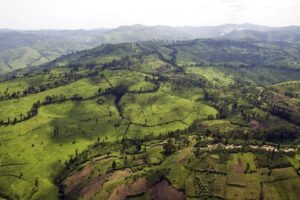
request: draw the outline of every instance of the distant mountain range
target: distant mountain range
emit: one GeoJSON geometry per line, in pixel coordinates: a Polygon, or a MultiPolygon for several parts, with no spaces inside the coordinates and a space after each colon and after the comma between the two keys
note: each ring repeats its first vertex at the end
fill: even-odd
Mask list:
{"type": "Polygon", "coordinates": [[[187,26],[183,27],[157,26],[145,26],[141,25],[123,26],[113,29],[74,30],[43,30],[29,31],[0,29],[0,74],[14,70],[31,66],[37,66],[55,59],[62,55],[85,49],[93,48],[105,43],[115,43],[132,42],[152,40],[189,40],[199,38],[220,38],[263,41],[296,43],[300,44],[300,27],[293,26],[289,27],[271,27],[248,24],[225,24],[227,25],[214,26],[192,27],[187,26]]]}

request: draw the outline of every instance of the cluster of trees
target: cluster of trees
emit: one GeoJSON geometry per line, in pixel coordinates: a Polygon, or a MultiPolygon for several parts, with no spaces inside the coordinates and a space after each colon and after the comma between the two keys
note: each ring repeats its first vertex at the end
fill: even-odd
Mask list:
{"type": "Polygon", "coordinates": [[[167,156],[175,152],[176,151],[176,147],[173,139],[168,139],[166,144],[163,145],[163,154],[167,156]]]}
{"type": "Polygon", "coordinates": [[[104,95],[109,95],[111,94],[115,96],[116,97],[115,101],[115,105],[116,103],[117,105],[123,96],[124,95],[129,91],[128,86],[124,84],[119,84],[121,85],[118,85],[114,87],[106,88],[103,92],[101,91],[103,90],[99,90],[98,93],[100,93],[102,92],[103,96],[104,95]]]}
{"type": "Polygon", "coordinates": [[[204,88],[204,92],[203,99],[205,101],[209,101],[214,102],[218,101],[218,95],[216,93],[210,92],[209,92],[205,89],[204,88]]]}
{"type": "Polygon", "coordinates": [[[122,57],[120,60],[116,60],[114,59],[113,61],[102,64],[102,67],[105,69],[109,68],[110,69],[119,69],[117,68],[124,69],[130,69],[134,64],[134,62],[128,57],[130,56],[124,56],[126,57],[122,57]]]}
{"type": "Polygon", "coordinates": [[[229,159],[229,155],[228,151],[222,149],[219,153],[219,157],[220,163],[224,163],[227,164],[229,159]]]}
{"type": "Polygon", "coordinates": [[[299,96],[299,94],[297,94],[291,91],[286,91],[284,94],[284,95],[289,97],[292,98],[298,98],[299,96]]]}
{"type": "Polygon", "coordinates": [[[288,127],[284,125],[280,126],[276,126],[263,129],[261,129],[258,133],[260,134],[257,134],[256,139],[262,139],[271,142],[276,142],[274,143],[288,141],[292,141],[298,138],[299,138],[299,128],[293,127],[288,127]]]}
{"type": "Polygon", "coordinates": [[[286,158],[282,152],[268,151],[262,151],[256,154],[256,162],[259,167],[270,168],[270,169],[275,168],[279,168],[290,167],[291,165],[291,164],[286,158]]]}
{"type": "Polygon", "coordinates": [[[71,169],[71,167],[75,164],[73,163],[77,163],[75,162],[79,160],[79,158],[78,149],[75,150],[75,155],[71,154],[69,155],[69,159],[65,161],[65,165],[66,169],[71,169]]]}
{"type": "Polygon", "coordinates": [[[274,104],[273,105],[271,109],[271,113],[287,120],[290,119],[291,114],[289,113],[292,112],[288,109],[286,107],[274,104]]]}
{"type": "Polygon", "coordinates": [[[118,104],[118,103],[125,94],[129,91],[128,86],[124,84],[119,84],[121,85],[118,85],[113,88],[111,88],[112,95],[113,94],[116,98],[115,103],[118,104]]]}
{"type": "Polygon", "coordinates": [[[45,98],[45,102],[44,100],[43,105],[47,105],[55,102],[62,102],[66,100],[67,99],[65,95],[54,95],[50,96],[46,96],[45,98]]]}
{"type": "Polygon", "coordinates": [[[128,137],[123,137],[121,141],[122,151],[125,151],[126,149],[134,147],[134,151],[132,152],[129,153],[135,153],[133,154],[140,152],[141,150],[142,143],[141,140],[135,140],[126,138],[128,137]]]}
{"type": "Polygon", "coordinates": [[[190,142],[186,136],[175,135],[175,137],[167,139],[167,144],[166,142],[163,146],[163,154],[166,156],[170,155],[179,149],[181,149],[189,146],[190,144],[190,142]]]}
{"type": "Polygon", "coordinates": [[[123,117],[121,106],[120,107],[119,102],[124,95],[129,91],[128,86],[123,84],[119,84],[121,85],[118,85],[114,87],[107,88],[100,94],[103,95],[109,95],[111,94],[115,96],[116,98],[115,97],[115,102],[114,102],[117,109],[121,117],[123,117]]]}
{"type": "Polygon", "coordinates": [[[190,75],[186,75],[184,76],[177,76],[172,78],[171,81],[172,85],[172,89],[177,90],[183,87],[185,88],[192,87],[196,87],[203,88],[203,89],[207,86],[208,82],[204,79],[198,77],[188,76],[190,75]]]}

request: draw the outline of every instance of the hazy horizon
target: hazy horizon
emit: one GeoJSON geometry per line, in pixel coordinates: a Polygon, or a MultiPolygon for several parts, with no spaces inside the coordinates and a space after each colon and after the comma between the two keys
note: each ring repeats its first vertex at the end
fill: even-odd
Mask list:
{"type": "Polygon", "coordinates": [[[39,28],[33,29],[27,29],[9,28],[0,28],[0,30],[5,30],[24,31],[45,31],[49,30],[58,31],[74,31],[79,30],[77,31],[84,30],[82,31],[86,30],[88,31],[91,30],[96,30],[105,29],[109,30],[116,29],[122,27],[139,26],[154,27],[158,26],[171,27],[177,28],[184,27],[213,27],[227,25],[245,25],[245,24],[258,26],[262,26],[274,28],[291,27],[295,26],[300,27],[300,25],[296,25],[278,26],[272,26],[260,24],[256,24],[250,23],[244,22],[246,23],[229,23],[213,25],[201,25],[197,26],[189,25],[175,26],[164,24],[151,25],[139,24],[125,24],[114,27],[104,27],[86,28],[58,28],[40,29],[39,28]]]}
{"type": "Polygon", "coordinates": [[[174,0],[172,1],[168,0],[161,2],[158,0],[154,0],[150,2],[142,0],[131,0],[127,1],[115,0],[108,1],[86,0],[66,0],[62,1],[56,0],[49,1],[43,0],[25,0],[21,1],[15,0],[0,0],[0,29],[31,30],[47,30],[51,29],[62,30],[94,29],[103,28],[115,28],[119,26],[141,24],[147,26],[154,26],[158,25],[169,26],[213,26],[227,24],[242,24],[246,23],[277,27],[288,26],[300,26],[300,2],[296,0],[288,0],[284,1],[276,0],[255,0],[251,1],[237,0],[216,0],[204,1],[190,0],[184,1],[174,0]]]}

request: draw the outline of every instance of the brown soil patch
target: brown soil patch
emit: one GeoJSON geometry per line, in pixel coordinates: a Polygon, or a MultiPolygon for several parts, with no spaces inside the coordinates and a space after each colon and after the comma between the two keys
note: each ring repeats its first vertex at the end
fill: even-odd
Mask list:
{"type": "Polygon", "coordinates": [[[144,177],[142,178],[141,178],[136,181],[129,182],[128,184],[117,187],[112,193],[109,198],[109,200],[124,200],[129,196],[134,196],[146,192],[148,188],[147,187],[147,181],[145,177],[144,177]]]}
{"type": "Polygon", "coordinates": [[[110,180],[117,179],[128,176],[132,173],[130,169],[121,170],[101,175],[101,176],[96,177],[89,179],[88,180],[89,175],[93,172],[93,168],[94,168],[93,164],[88,164],[82,169],[66,179],[65,179],[63,183],[64,187],[64,193],[66,196],[71,195],[75,193],[79,194],[80,198],[85,199],[89,199],[102,190],[102,187],[104,183],[110,180]]]}
{"type": "Polygon", "coordinates": [[[128,176],[131,174],[131,170],[129,169],[124,169],[126,170],[122,170],[116,171],[112,173],[105,174],[95,178],[88,182],[80,191],[80,198],[84,199],[88,199],[94,196],[101,191],[104,183],[109,181],[112,180],[117,179],[128,176]]]}
{"type": "Polygon", "coordinates": [[[115,179],[117,179],[128,176],[133,172],[129,169],[123,169],[125,170],[120,170],[116,171],[110,176],[110,180],[115,179]]]}
{"type": "Polygon", "coordinates": [[[256,130],[260,128],[262,128],[262,123],[256,120],[251,120],[250,123],[250,127],[252,130],[256,130]]]}
{"type": "Polygon", "coordinates": [[[285,102],[289,100],[289,97],[288,97],[280,94],[274,93],[269,97],[269,101],[270,99],[271,103],[274,103],[285,102]]]}
{"type": "Polygon", "coordinates": [[[283,103],[287,104],[287,109],[293,112],[300,112],[300,110],[297,105],[296,105],[290,101],[289,102],[290,98],[286,96],[281,94],[273,93],[273,96],[272,94],[270,98],[269,96],[269,101],[273,104],[283,103]]]}
{"type": "Polygon", "coordinates": [[[80,192],[80,197],[84,199],[88,199],[94,196],[94,195],[102,190],[102,186],[107,179],[110,175],[111,174],[106,174],[102,175],[93,179],[86,185],[84,187],[80,192]]]}
{"type": "Polygon", "coordinates": [[[184,200],[185,198],[185,197],[184,193],[179,191],[171,185],[169,184],[167,180],[164,179],[159,183],[153,186],[152,189],[152,199],[155,200],[184,200]]]}
{"type": "Polygon", "coordinates": [[[236,159],[238,160],[238,164],[234,166],[234,171],[240,173],[244,172],[243,171],[243,164],[241,159],[240,158],[236,159]]]}
{"type": "Polygon", "coordinates": [[[65,187],[65,191],[63,191],[67,194],[69,193],[78,191],[78,190],[80,186],[80,182],[81,184],[83,180],[91,174],[93,170],[93,165],[91,164],[87,164],[83,169],[78,172],[77,172],[73,175],[64,180],[63,184],[65,187]]]}

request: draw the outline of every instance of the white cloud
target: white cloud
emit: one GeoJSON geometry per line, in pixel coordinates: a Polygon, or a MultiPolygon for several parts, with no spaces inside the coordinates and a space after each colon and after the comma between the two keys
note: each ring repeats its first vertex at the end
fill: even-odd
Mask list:
{"type": "Polygon", "coordinates": [[[179,26],[190,25],[194,26],[207,25],[214,25],[228,23],[252,23],[276,26],[300,25],[300,4],[299,0],[210,0],[128,0],[32,0],[0,0],[0,28],[37,29],[51,29],[55,28],[64,29],[90,28],[107,27],[114,27],[122,25],[135,24],[156,25],[160,24],[165,25],[179,26]]]}

